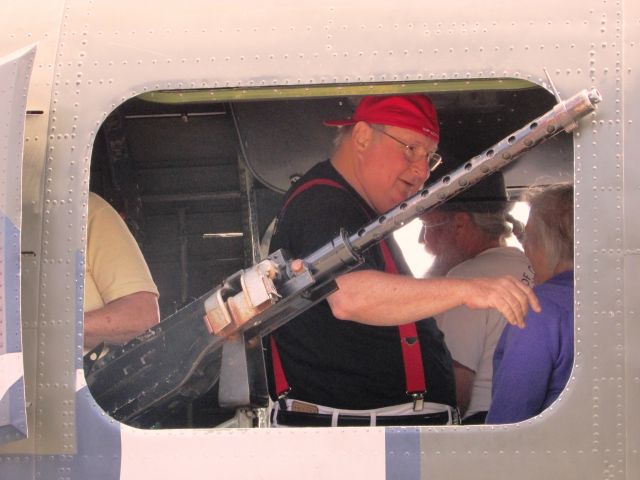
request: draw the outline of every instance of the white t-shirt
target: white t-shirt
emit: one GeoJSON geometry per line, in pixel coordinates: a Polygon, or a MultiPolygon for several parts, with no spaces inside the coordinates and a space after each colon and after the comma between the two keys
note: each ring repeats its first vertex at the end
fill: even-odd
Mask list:
{"type": "MultiPolygon", "coordinates": [[[[474,310],[461,306],[436,316],[438,326],[445,336],[445,342],[454,360],[475,372],[475,377],[469,406],[465,414],[465,418],[481,411],[488,411],[491,401],[491,388],[493,369],[493,354],[507,320],[494,309],[474,310]]],[[[489,249],[451,269],[446,276],[463,278],[478,277],[490,277],[510,275],[527,285],[533,287],[533,271],[526,256],[520,249],[513,247],[499,247],[489,249]]]]}

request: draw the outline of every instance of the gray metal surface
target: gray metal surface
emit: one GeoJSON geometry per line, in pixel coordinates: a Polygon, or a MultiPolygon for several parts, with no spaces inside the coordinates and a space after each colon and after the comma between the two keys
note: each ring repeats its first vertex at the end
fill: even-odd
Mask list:
{"type": "Polygon", "coordinates": [[[21,260],[21,197],[22,157],[27,94],[31,72],[35,55],[35,47],[30,47],[0,58],[0,104],[4,105],[0,113],[0,184],[0,444],[27,438],[27,419],[25,401],[23,356],[22,346],[20,298],[21,260]]]}
{"type": "Polygon", "coordinates": [[[9,2],[1,21],[0,56],[39,41],[28,108],[44,111],[27,119],[24,194],[23,249],[36,253],[23,263],[23,322],[29,423],[37,426],[37,435],[17,444],[17,454],[2,446],[0,468],[44,478],[34,463],[34,454],[51,455],[53,477],[93,478],[87,465],[104,454],[121,464],[120,478],[138,478],[154,464],[157,478],[212,476],[213,469],[236,478],[298,478],[302,468],[319,478],[335,478],[352,473],[352,465],[364,463],[370,478],[384,478],[386,448],[398,440],[387,470],[400,455],[419,462],[419,468],[405,468],[410,478],[586,478],[631,479],[639,477],[640,424],[635,410],[640,400],[639,303],[640,229],[634,218],[640,196],[638,89],[640,6],[631,0],[516,3],[498,0],[483,3],[455,0],[435,5],[415,0],[392,5],[379,1],[331,2],[244,2],[234,7],[189,0],[180,5],[121,2],[9,2]],[[167,89],[212,89],[211,100],[260,96],[278,99],[284,88],[296,85],[333,89],[331,95],[342,96],[341,85],[382,84],[393,81],[398,90],[413,81],[432,81],[434,90],[445,87],[442,81],[513,78],[545,85],[545,67],[563,97],[585,87],[596,86],[606,100],[590,125],[583,125],[573,137],[576,202],[576,358],[571,380],[558,402],[540,416],[520,424],[494,427],[428,428],[406,431],[360,431],[196,432],[185,431],[143,432],[121,426],[119,446],[105,445],[109,452],[86,451],[85,468],[62,455],[75,455],[77,438],[90,434],[97,438],[118,428],[75,385],[81,350],[82,298],[75,293],[85,241],[81,226],[85,221],[90,157],[97,129],[111,111],[126,100],[144,92],[167,89]]]}
{"type": "MultiPolygon", "coordinates": [[[[613,361],[612,370],[598,371],[600,375],[594,379],[593,388],[606,388],[610,377],[615,378],[616,395],[614,404],[616,413],[615,434],[616,453],[623,462],[626,478],[640,478],[640,416],[636,413],[640,395],[640,302],[638,273],[640,269],[640,224],[637,220],[637,209],[640,204],[640,137],[639,133],[640,113],[640,102],[634,99],[640,89],[640,50],[640,4],[636,2],[624,2],[620,13],[630,21],[623,21],[618,41],[622,44],[622,62],[618,67],[620,88],[616,92],[616,102],[622,106],[613,126],[610,122],[607,128],[615,131],[616,139],[616,150],[603,153],[608,169],[615,171],[614,182],[608,185],[600,183],[601,191],[605,186],[614,191],[608,206],[616,210],[613,241],[608,242],[609,252],[616,251],[612,259],[603,258],[609,268],[614,268],[616,273],[615,300],[610,306],[608,318],[615,338],[606,357],[613,361]]],[[[601,419],[593,417],[594,423],[601,419]]],[[[623,468],[619,462],[618,472],[623,468]]],[[[597,245],[602,249],[605,245],[597,245]]]]}

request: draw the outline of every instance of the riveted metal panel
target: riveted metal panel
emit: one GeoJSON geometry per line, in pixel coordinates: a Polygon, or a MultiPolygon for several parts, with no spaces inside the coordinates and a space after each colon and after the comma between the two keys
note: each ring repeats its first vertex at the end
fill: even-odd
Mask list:
{"type": "MultiPolygon", "coordinates": [[[[419,429],[422,478],[555,478],[631,478],[638,468],[638,429],[632,417],[638,400],[637,305],[637,227],[632,226],[640,173],[634,158],[638,142],[633,123],[637,114],[637,76],[638,8],[630,2],[553,2],[546,0],[520,6],[506,0],[482,3],[456,0],[436,5],[415,1],[391,6],[381,1],[330,3],[281,1],[218,5],[203,1],[184,1],[178,9],[166,3],[148,6],[132,2],[68,2],[63,5],[61,29],[55,45],[56,58],[41,68],[53,72],[50,85],[51,107],[46,135],[40,134],[25,166],[30,183],[28,201],[43,219],[30,225],[40,255],[35,264],[39,312],[28,315],[39,335],[29,347],[38,354],[39,453],[74,453],[76,429],[89,429],[89,424],[74,423],[74,376],[81,352],[80,324],[82,301],[75,292],[81,273],[86,207],[89,161],[97,129],[112,109],[137,94],[164,89],[204,89],[235,88],[240,100],[256,93],[247,88],[264,87],[274,97],[282,87],[295,85],[335,87],[339,96],[337,84],[513,78],[546,84],[544,68],[565,98],[580,89],[595,85],[605,98],[596,117],[583,123],[574,137],[576,196],[576,362],[569,385],[556,404],[536,418],[514,426],[419,429]]],[[[192,461],[203,469],[222,465],[233,466],[236,478],[255,478],[259,465],[306,453],[318,478],[340,471],[335,462],[379,461],[380,449],[358,450],[359,435],[339,429],[332,434],[288,430],[277,432],[140,432],[126,428],[122,434],[129,474],[141,474],[153,462],[162,479],[163,463],[171,463],[173,471],[197,472],[192,461]],[[243,446],[246,440],[265,439],[246,462],[241,456],[219,460],[218,451],[228,453],[231,441],[243,446]],[[183,456],[166,454],[187,445],[193,449],[183,456]],[[325,440],[317,451],[310,447],[317,436],[325,440]],[[345,446],[355,455],[344,457],[345,446]]],[[[94,435],[100,435],[100,424],[112,431],[113,424],[91,405],[97,421],[90,424],[94,435]]],[[[299,472],[285,471],[279,476],[297,479],[299,472]]]]}
{"type": "Polygon", "coordinates": [[[640,401],[640,351],[638,347],[640,336],[640,257],[640,224],[637,220],[637,211],[640,204],[640,164],[638,156],[640,145],[639,125],[640,121],[640,102],[636,99],[640,88],[640,5],[636,2],[624,2],[623,9],[624,44],[622,61],[618,68],[620,72],[621,84],[620,106],[623,112],[620,119],[620,128],[622,132],[623,186],[623,211],[621,215],[623,219],[624,289],[624,302],[620,309],[624,320],[622,338],[618,343],[623,346],[617,352],[624,364],[622,371],[624,380],[623,393],[626,399],[626,409],[617,420],[625,426],[625,435],[617,439],[618,448],[624,447],[626,454],[625,462],[627,478],[636,478],[640,476],[640,417],[635,410],[640,401]]]}
{"type": "MultiPolygon", "coordinates": [[[[85,192],[78,191],[78,179],[86,179],[87,160],[98,126],[110,110],[135,94],[158,89],[173,89],[305,85],[341,83],[512,77],[543,83],[545,67],[563,96],[582,88],[597,85],[606,99],[596,119],[583,125],[574,139],[577,174],[577,194],[582,196],[575,213],[586,221],[578,224],[579,251],[586,264],[578,274],[578,312],[584,343],[578,345],[577,366],[567,392],[551,410],[521,426],[496,428],[494,434],[486,434],[487,427],[464,437],[452,429],[423,429],[423,476],[445,473],[451,478],[464,478],[483,454],[503,455],[502,472],[527,472],[523,478],[538,478],[550,469],[562,471],[581,450],[586,458],[577,465],[586,472],[616,464],[622,455],[608,447],[609,436],[617,433],[609,427],[621,403],[611,391],[593,390],[602,383],[619,386],[615,356],[610,347],[616,320],[591,312],[593,298],[600,299],[600,312],[611,312],[610,303],[616,304],[616,286],[621,284],[609,256],[616,256],[615,218],[604,210],[622,202],[616,189],[622,186],[619,171],[605,168],[616,142],[617,120],[615,67],[620,49],[617,5],[594,3],[588,8],[554,4],[534,9],[518,9],[506,0],[484,10],[469,2],[455,2],[428,9],[420,2],[409,2],[389,12],[381,2],[357,2],[341,5],[315,2],[313,15],[300,15],[306,7],[286,1],[268,5],[249,1],[241,10],[223,6],[212,8],[208,2],[194,2],[178,16],[166,14],[162,7],[136,12],[137,7],[128,5],[129,15],[121,16],[113,4],[98,3],[85,6],[69,1],[63,23],[59,55],[68,60],[57,67],[49,146],[55,158],[67,159],[61,168],[48,170],[45,221],[52,225],[43,268],[48,276],[64,276],[66,249],[84,244],[81,232],[66,229],[56,237],[54,225],[62,225],[68,208],[75,220],[81,219],[85,192]],[[600,410],[594,420],[593,401],[602,399],[617,408],[600,410]],[[597,276],[607,282],[597,283],[592,264],[602,262],[597,276]],[[593,251],[604,248],[608,253],[601,259],[593,251]],[[73,191],[71,206],[60,204],[73,191]],[[591,194],[598,188],[598,200],[591,194]],[[161,41],[169,35],[173,42],[161,41]],[[538,461],[543,451],[545,462],[538,461]]],[[[65,285],[47,284],[46,297],[59,299],[50,313],[55,321],[64,321],[66,312],[73,309],[72,301],[65,304],[65,285]]],[[[59,338],[59,345],[69,345],[70,340],[59,338]]]]}
{"type": "MultiPolygon", "coordinates": [[[[22,177],[22,298],[21,305],[27,415],[28,430],[32,433],[28,438],[2,447],[2,452],[17,453],[14,457],[4,457],[4,462],[22,472],[31,472],[34,468],[34,457],[19,455],[25,452],[34,452],[39,441],[49,438],[58,446],[61,442],[53,436],[34,434],[45,422],[37,423],[38,404],[47,402],[52,388],[37,373],[40,352],[39,345],[49,340],[38,333],[41,318],[37,313],[42,304],[39,293],[41,283],[40,270],[42,232],[42,213],[43,209],[45,154],[56,52],[58,46],[60,22],[64,0],[26,1],[21,2],[7,2],[3,7],[3,14],[0,18],[0,54],[5,54],[36,42],[37,46],[26,105],[27,113],[24,136],[24,157],[22,177]]],[[[59,412],[72,419],[74,406],[58,403],[59,412]]],[[[73,383],[68,390],[67,401],[74,397],[73,383]]],[[[57,369],[64,370],[64,365],[60,364],[57,369]]]]}
{"type": "Polygon", "coordinates": [[[12,442],[27,437],[27,422],[25,404],[23,356],[21,330],[20,287],[21,245],[20,241],[21,219],[21,182],[24,126],[28,85],[35,54],[35,47],[18,51],[11,55],[0,58],[0,103],[3,107],[0,116],[0,166],[2,173],[0,177],[0,444],[12,442]]]}

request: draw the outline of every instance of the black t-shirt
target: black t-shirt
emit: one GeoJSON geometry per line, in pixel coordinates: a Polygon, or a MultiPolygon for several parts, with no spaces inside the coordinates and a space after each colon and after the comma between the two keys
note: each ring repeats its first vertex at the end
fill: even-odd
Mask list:
{"type": "MultiPolygon", "coordinates": [[[[377,327],[336,319],[326,301],[322,301],[277,330],[274,334],[286,378],[291,390],[288,397],[331,407],[345,409],[371,409],[408,402],[399,331],[397,327],[377,327]]],[[[271,244],[271,251],[283,248],[294,256],[303,258],[331,240],[344,228],[351,234],[375,218],[376,214],[334,168],[328,160],[316,165],[293,186],[285,197],[285,203],[295,188],[317,178],[328,179],[343,185],[344,189],[328,185],[318,184],[303,190],[288,203],[278,222],[271,244]]],[[[432,318],[417,322],[427,388],[426,401],[455,405],[455,386],[450,355],[444,343],[443,335],[432,318]]],[[[365,262],[359,269],[385,270],[381,250],[377,246],[364,252],[365,262]]],[[[267,355],[270,393],[275,398],[274,378],[271,355],[267,355]]],[[[397,267],[402,270],[402,264],[396,256],[397,267]]],[[[392,252],[397,249],[390,245],[392,252]]]]}

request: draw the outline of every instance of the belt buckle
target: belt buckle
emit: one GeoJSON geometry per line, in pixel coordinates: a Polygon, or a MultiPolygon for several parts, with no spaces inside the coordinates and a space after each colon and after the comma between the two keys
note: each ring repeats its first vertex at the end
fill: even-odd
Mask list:
{"type": "Polygon", "coordinates": [[[413,411],[416,412],[422,411],[424,406],[424,396],[426,392],[413,392],[415,393],[410,393],[410,395],[413,401],[413,411]]]}
{"type": "Polygon", "coordinates": [[[282,410],[287,410],[286,400],[291,389],[289,387],[288,389],[281,393],[277,398],[277,403],[279,404],[279,408],[282,410]]]}

